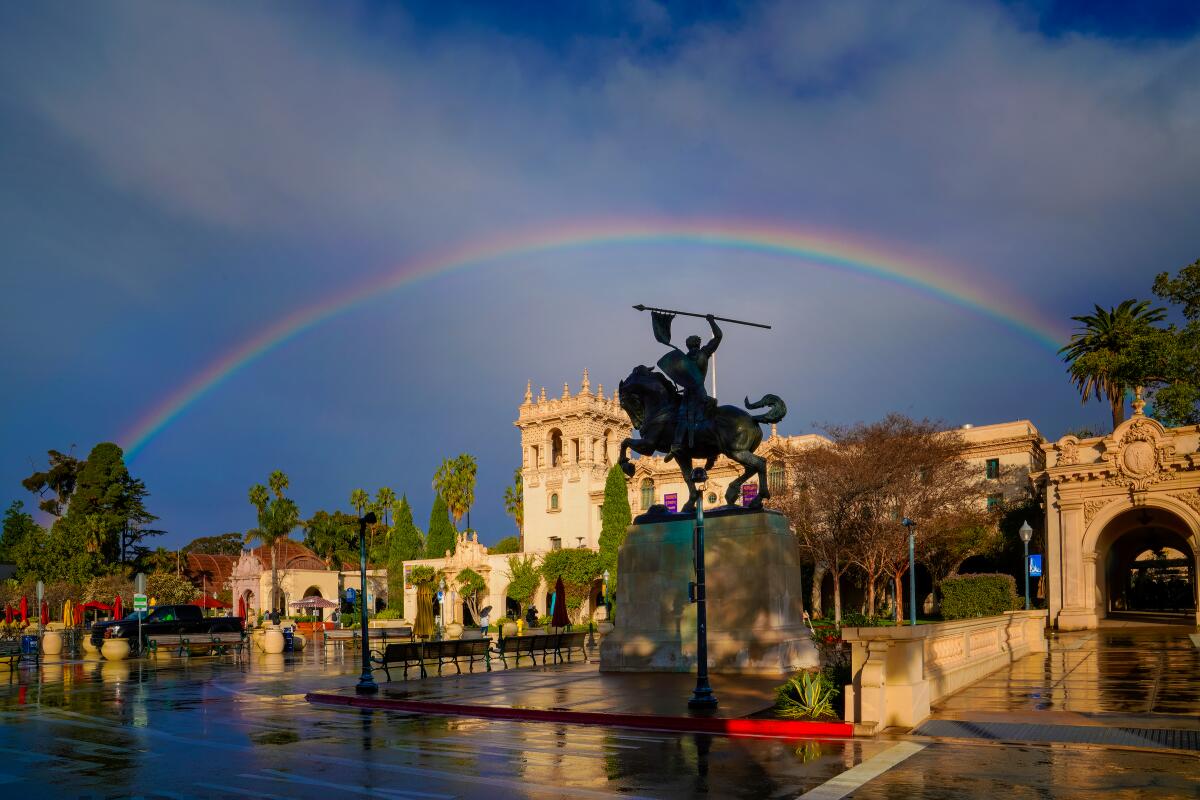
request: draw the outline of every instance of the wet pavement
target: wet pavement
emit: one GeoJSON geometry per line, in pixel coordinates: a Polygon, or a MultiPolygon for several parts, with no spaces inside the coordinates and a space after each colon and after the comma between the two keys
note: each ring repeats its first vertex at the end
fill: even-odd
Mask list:
{"type": "Polygon", "coordinates": [[[1046,653],[1029,655],[990,675],[934,706],[933,718],[981,721],[1035,721],[1048,724],[1109,725],[1200,729],[1200,651],[1188,636],[1195,628],[1114,626],[1093,631],[1061,634],[1052,639],[1046,653]]]}
{"type": "MultiPolygon", "coordinates": [[[[310,651],[296,656],[174,659],[112,663],[69,661],[20,667],[6,685],[0,677],[0,783],[11,787],[14,797],[560,797],[621,796],[642,797],[843,797],[978,797],[982,796],[1075,798],[1196,797],[1200,762],[1194,755],[1072,746],[1012,746],[896,737],[850,740],[778,740],[663,733],[543,723],[427,716],[313,706],[303,701],[305,692],[343,690],[357,680],[357,653],[310,651]]],[[[582,683],[594,667],[579,664],[397,682],[385,691],[452,697],[464,693],[471,702],[552,690],[555,683],[582,683]]],[[[630,697],[664,695],[663,684],[636,676],[605,676],[605,694],[574,696],[583,706],[630,697]]]]}

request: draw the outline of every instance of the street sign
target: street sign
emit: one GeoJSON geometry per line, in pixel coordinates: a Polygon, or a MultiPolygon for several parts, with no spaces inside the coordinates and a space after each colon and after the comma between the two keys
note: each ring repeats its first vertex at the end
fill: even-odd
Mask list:
{"type": "Polygon", "coordinates": [[[355,603],[357,597],[357,593],[355,589],[351,588],[347,588],[345,593],[347,602],[352,604],[355,603]]]}
{"type": "Polygon", "coordinates": [[[140,572],[135,575],[134,581],[135,593],[140,594],[145,594],[146,574],[140,572]]]}
{"type": "Polygon", "coordinates": [[[1030,577],[1042,577],[1043,573],[1042,560],[1042,555],[1029,555],[1029,560],[1028,573],[1030,577]]]}
{"type": "Polygon", "coordinates": [[[133,600],[133,607],[135,611],[143,611],[148,609],[148,595],[135,593],[133,600]]]}
{"type": "Polygon", "coordinates": [[[664,494],[664,504],[669,513],[677,513],[678,509],[677,494],[673,493],[664,494]]]}
{"type": "Polygon", "coordinates": [[[36,584],[36,596],[39,603],[41,603],[44,597],[44,583],[42,580],[38,580],[36,584]]]}

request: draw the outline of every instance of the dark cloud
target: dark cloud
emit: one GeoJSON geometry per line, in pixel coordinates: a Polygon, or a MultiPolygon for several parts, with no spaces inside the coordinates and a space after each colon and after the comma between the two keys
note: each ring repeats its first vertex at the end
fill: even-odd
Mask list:
{"type": "MultiPolygon", "coordinates": [[[[984,293],[997,292],[1052,319],[1148,292],[1150,276],[1196,258],[1195,210],[1200,171],[1200,41],[1193,35],[1131,41],[1086,28],[1049,32],[1005,4],[820,2],[776,3],[686,15],[678,4],[637,3],[596,25],[530,27],[379,6],[126,3],[93,6],[40,4],[36,14],[6,10],[0,29],[1,226],[8,307],[0,325],[10,377],[22,390],[2,400],[7,454],[0,477],[10,489],[42,450],[113,436],[198,368],[277,317],[418,255],[512,231],[599,217],[737,218],[844,231],[926,254],[984,293]]],[[[775,333],[731,336],[720,379],[739,393],[775,390],[790,398],[795,426],[878,416],[892,409],[977,423],[1028,415],[1050,435],[1104,411],[1080,409],[1052,354],[994,322],[873,280],[833,274],[770,257],[655,246],[510,259],[403,290],[300,337],[220,387],[158,439],[140,462],[166,524],[182,536],[248,526],[243,486],[276,466],[295,472],[307,507],[343,503],[350,488],[388,483],[427,509],[429,474],[439,458],[468,448],[482,456],[479,523],[486,541],[507,530],[497,498],[518,454],[511,420],[527,376],[555,394],[585,366],[609,384],[654,354],[628,303],[666,301],[772,319],[775,333]]]]}

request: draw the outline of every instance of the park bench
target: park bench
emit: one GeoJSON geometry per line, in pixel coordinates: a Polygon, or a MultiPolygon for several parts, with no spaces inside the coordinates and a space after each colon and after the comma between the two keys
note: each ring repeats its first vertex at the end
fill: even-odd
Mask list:
{"type": "MultiPolygon", "coordinates": [[[[373,628],[369,630],[369,641],[387,643],[397,641],[413,642],[413,630],[411,626],[391,628],[373,628]]],[[[324,632],[324,646],[328,647],[332,645],[347,644],[353,647],[358,647],[361,634],[359,630],[338,629],[324,632]]]]}
{"type": "Polygon", "coordinates": [[[426,677],[427,673],[425,668],[426,644],[422,642],[409,642],[405,643],[387,643],[382,651],[372,651],[371,662],[379,665],[376,669],[382,668],[387,676],[387,680],[391,682],[390,671],[390,666],[396,664],[402,665],[404,677],[407,680],[407,671],[410,667],[419,666],[421,678],[426,677]]]}
{"type": "Polygon", "coordinates": [[[443,665],[449,662],[454,664],[457,672],[461,675],[460,659],[468,659],[470,672],[473,672],[474,665],[477,660],[483,661],[490,672],[490,639],[472,639],[446,640],[430,643],[430,647],[437,647],[436,653],[439,675],[443,665]]]}
{"type": "Polygon", "coordinates": [[[520,666],[520,658],[528,656],[536,665],[538,652],[542,655],[542,663],[545,664],[548,657],[552,656],[555,661],[562,661],[564,648],[569,661],[572,650],[579,650],[587,661],[587,655],[584,646],[584,632],[571,633],[538,634],[514,637],[506,637],[500,640],[498,651],[504,665],[507,669],[507,656],[515,656],[515,666],[520,666]]]}
{"type": "Polygon", "coordinates": [[[20,660],[22,656],[21,649],[21,643],[20,638],[0,640],[0,661],[7,661],[10,669],[15,666],[20,660]]]}
{"type": "Polygon", "coordinates": [[[213,633],[208,632],[193,634],[164,634],[146,637],[147,649],[152,653],[171,652],[181,657],[196,655],[225,655],[232,651],[239,656],[244,652],[247,640],[246,634],[242,632],[213,633]]]}
{"type": "Polygon", "coordinates": [[[429,642],[385,643],[383,651],[373,650],[371,661],[384,670],[390,682],[390,665],[402,664],[405,679],[409,668],[419,665],[422,678],[427,676],[425,662],[436,662],[439,676],[443,666],[453,663],[458,674],[461,674],[461,659],[467,659],[469,671],[473,672],[475,662],[483,662],[490,672],[490,642],[487,638],[447,640],[429,642]]]}

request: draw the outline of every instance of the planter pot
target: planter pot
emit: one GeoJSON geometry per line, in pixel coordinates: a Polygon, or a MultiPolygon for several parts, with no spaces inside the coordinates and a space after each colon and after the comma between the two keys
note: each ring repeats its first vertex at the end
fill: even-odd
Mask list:
{"type": "Polygon", "coordinates": [[[266,629],[262,636],[260,646],[264,653],[271,655],[281,654],[284,649],[284,638],[281,630],[277,628],[266,629]]]}
{"type": "Polygon", "coordinates": [[[513,637],[518,635],[518,626],[514,623],[505,623],[502,627],[502,633],[505,638],[513,637]]]}
{"type": "Polygon", "coordinates": [[[59,655],[62,653],[63,645],[62,635],[56,630],[47,630],[43,635],[41,644],[42,654],[49,656],[59,655]]]}
{"type": "Polygon", "coordinates": [[[94,656],[98,656],[100,652],[100,648],[92,642],[90,632],[89,630],[81,638],[81,643],[83,651],[85,657],[94,656]]]}
{"type": "Polygon", "coordinates": [[[119,661],[127,659],[130,653],[130,642],[126,639],[105,639],[101,648],[101,653],[106,660],[111,661],[119,661]]]}
{"type": "Polygon", "coordinates": [[[457,639],[461,638],[465,627],[461,623],[455,622],[451,622],[446,627],[447,638],[452,639],[457,639]]]}
{"type": "Polygon", "coordinates": [[[614,625],[609,622],[601,622],[596,625],[596,631],[602,635],[606,635],[614,630],[614,625]]]}
{"type": "Polygon", "coordinates": [[[299,652],[304,650],[307,644],[307,637],[298,632],[293,634],[293,652],[299,652]]]}

